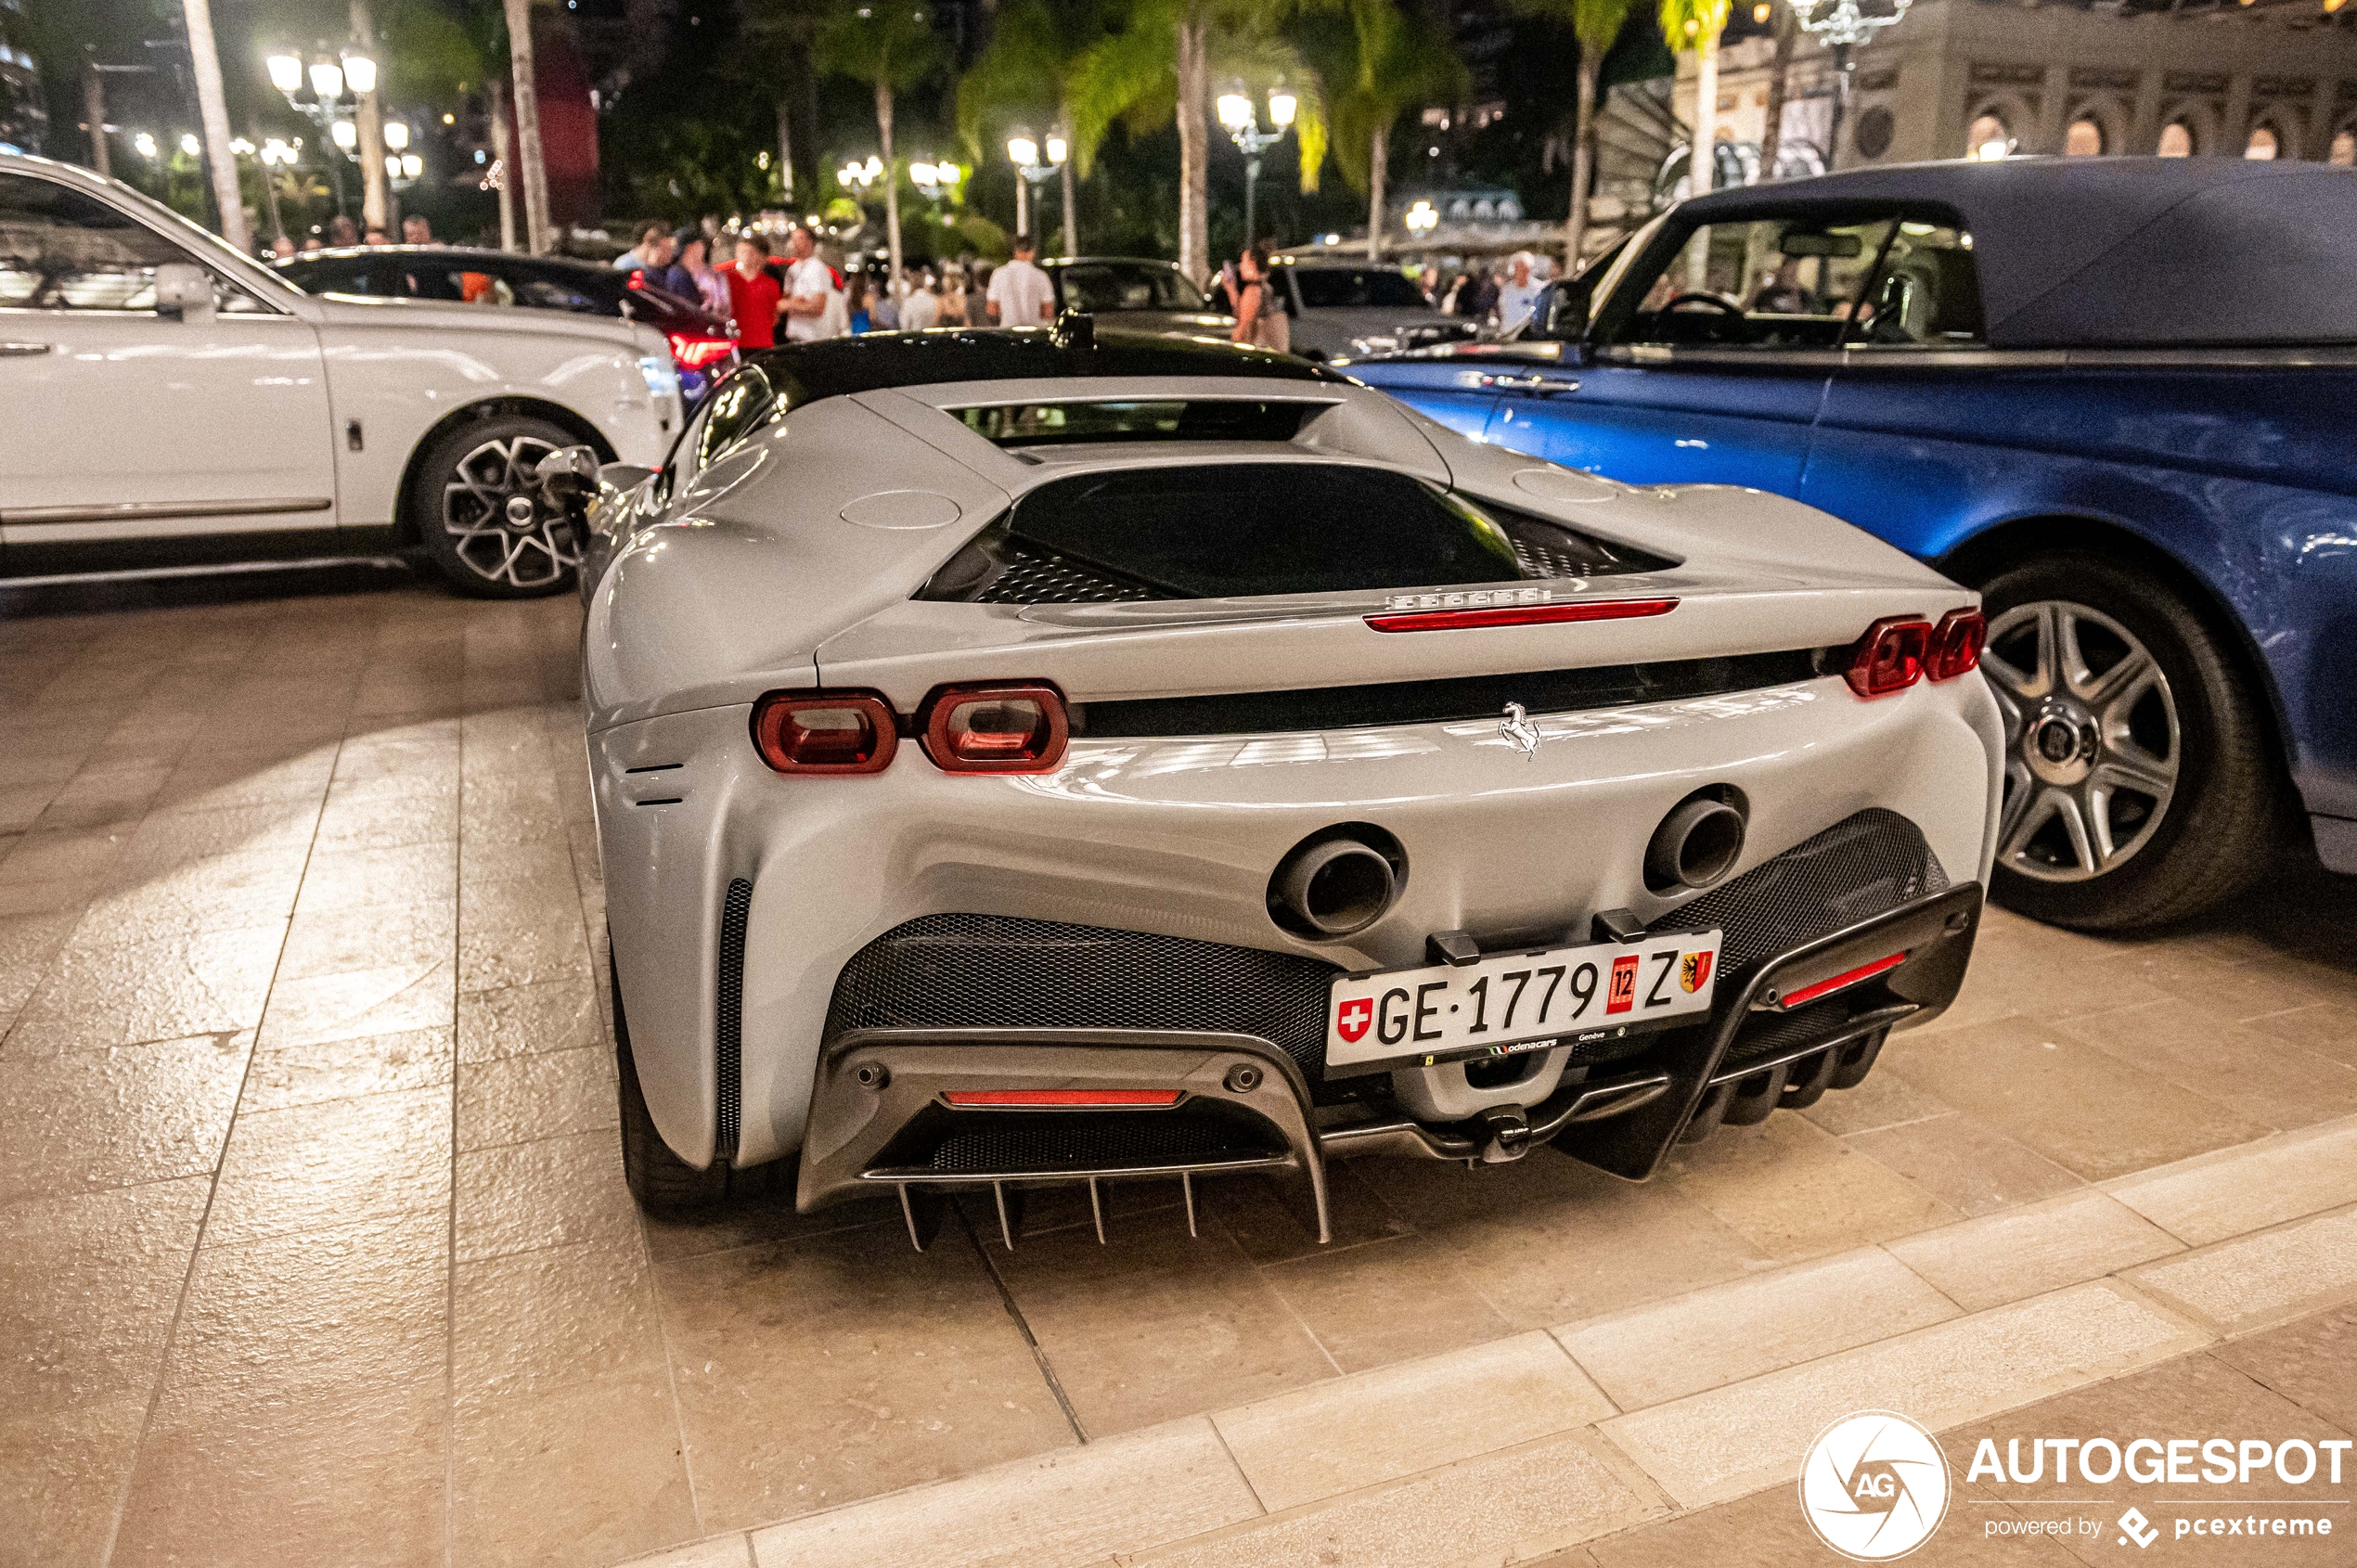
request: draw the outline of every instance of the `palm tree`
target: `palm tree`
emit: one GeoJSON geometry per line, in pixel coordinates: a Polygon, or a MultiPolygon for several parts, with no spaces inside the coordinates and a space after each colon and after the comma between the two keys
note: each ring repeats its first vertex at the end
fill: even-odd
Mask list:
{"type": "Polygon", "coordinates": [[[1665,41],[1673,51],[1694,50],[1698,55],[1697,96],[1689,162],[1690,194],[1700,195],[1712,188],[1715,167],[1719,45],[1731,13],[1731,0],[1660,0],[1659,19],[1665,41]]]}
{"type": "Polygon", "coordinates": [[[545,166],[538,118],[529,0],[504,0],[504,12],[509,38],[518,148],[516,161],[521,176],[527,236],[527,251],[535,255],[547,253],[551,244],[545,166]]]}
{"type": "MultiPolygon", "coordinates": [[[[989,44],[959,82],[955,105],[956,134],[977,164],[989,157],[989,122],[1003,115],[1062,126],[1069,149],[1062,170],[1063,219],[1063,251],[1066,256],[1078,255],[1075,163],[1079,157],[1072,145],[1070,91],[1075,64],[1087,50],[1104,36],[1105,0],[1007,0],[995,16],[989,44]]],[[[1097,143],[1091,142],[1088,153],[1092,161],[1097,143]]]]}
{"type": "MultiPolygon", "coordinates": [[[[1584,234],[1588,200],[1596,158],[1598,83],[1602,63],[1627,22],[1631,0],[1513,0],[1514,7],[1523,14],[1568,26],[1578,41],[1577,97],[1570,202],[1565,229],[1565,277],[1578,272],[1584,234]]],[[[1712,68],[1715,75],[1715,38],[1712,68]]],[[[1721,0],[1722,26],[1725,4],[1721,0]]]]}
{"type": "Polygon", "coordinates": [[[1446,36],[1424,21],[1408,17],[1390,0],[1354,0],[1349,6],[1349,47],[1343,57],[1318,60],[1333,91],[1330,108],[1335,160],[1346,185],[1369,197],[1368,255],[1371,262],[1381,262],[1385,215],[1389,137],[1401,111],[1436,100],[1452,100],[1463,88],[1467,74],[1446,36]]]}
{"type": "Polygon", "coordinates": [[[775,98],[778,125],[778,150],[783,199],[789,211],[795,207],[792,97],[799,77],[805,82],[812,45],[822,16],[805,0],[749,0],[744,8],[744,36],[753,45],[760,71],[770,85],[775,98]],[[787,61],[801,61],[798,68],[788,68],[787,61]]]}
{"type": "Polygon", "coordinates": [[[1297,50],[1273,30],[1282,14],[1303,7],[1252,0],[1140,0],[1129,8],[1127,24],[1083,51],[1074,62],[1068,81],[1071,158],[1085,179],[1104,135],[1116,121],[1140,134],[1175,118],[1180,140],[1179,268],[1199,284],[1208,278],[1207,178],[1210,87],[1215,69],[1257,86],[1282,80],[1294,91],[1302,190],[1315,192],[1326,148],[1325,99],[1319,79],[1297,50]]]}
{"type": "Polygon", "coordinates": [[[897,280],[903,265],[897,196],[899,171],[894,148],[895,93],[910,91],[933,71],[943,54],[941,41],[932,27],[929,8],[914,0],[838,0],[820,25],[814,42],[814,59],[820,71],[868,82],[873,87],[883,171],[890,276],[897,280]]]}
{"type": "Polygon", "coordinates": [[[244,211],[230,135],[225,90],[207,0],[183,0],[204,142],[224,238],[240,251],[251,251],[251,236],[244,211]]]}

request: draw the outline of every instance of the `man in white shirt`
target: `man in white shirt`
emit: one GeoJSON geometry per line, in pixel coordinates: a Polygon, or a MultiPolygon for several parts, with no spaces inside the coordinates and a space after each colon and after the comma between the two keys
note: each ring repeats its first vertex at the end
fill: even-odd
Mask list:
{"type": "Polygon", "coordinates": [[[1018,236],[1013,244],[1013,259],[992,273],[985,302],[990,319],[998,325],[1011,327],[1036,326],[1052,323],[1054,311],[1053,285],[1045,273],[1033,263],[1037,242],[1029,236],[1018,236]]]}
{"type": "Polygon", "coordinates": [[[1510,278],[1500,289],[1497,304],[1498,328],[1501,332],[1511,329],[1530,317],[1537,298],[1544,285],[1532,276],[1532,259],[1528,252],[1516,252],[1512,259],[1510,278]]]}
{"type": "Polygon", "coordinates": [[[836,335],[830,328],[829,307],[836,292],[831,269],[815,255],[816,240],[809,229],[796,225],[789,237],[783,305],[786,337],[789,341],[809,341],[836,335]]]}

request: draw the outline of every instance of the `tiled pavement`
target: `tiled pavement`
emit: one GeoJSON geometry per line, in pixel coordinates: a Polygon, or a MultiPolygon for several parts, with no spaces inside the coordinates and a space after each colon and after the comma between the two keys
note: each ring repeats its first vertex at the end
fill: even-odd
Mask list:
{"type": "MultiPolygon", "coordinates": [[[[1549,1151],[1491,1171],[1374,1162],[1338,1171],[1335,1244],[1320,1249],[1256,1180],[1207,1186],[1203,1238],[1189,1240],[1172,1191],[1115,1188],[1109,1248],[1069,1203],[1037,1202],[1016,1251],[955,1224],[921,1257],[873,1208],[807,1217],[757,1204],[695,1225],[644,1220],[621,1189],[599,985],[601,893],[582,778],[570,604],[467,605],[396,577],[349,591],[53,614],[54,600],[0,604],[0,1563],[1093,1563],[1820,1562],[1785,1485],[1810,1433],[1859,1404],[1890,1404],[1962,1441],[1990,1432],[2324,1434],[2357,1427],[2357,887],[2290,863],[2260,895],[2193,931],[2103,942],[1992,915],[1964,998],[1937,1027],[1896,1039],[1863,1088],[1701,1144],[1650,1186],[1626,1187],[1549,1151]]],[[[1961,1487],[1931,1562],[2069,1564],[2072,1548],[1982,1535],[1988,1518],[2037,1516],[2037,1487],[1961,1487]]]]}

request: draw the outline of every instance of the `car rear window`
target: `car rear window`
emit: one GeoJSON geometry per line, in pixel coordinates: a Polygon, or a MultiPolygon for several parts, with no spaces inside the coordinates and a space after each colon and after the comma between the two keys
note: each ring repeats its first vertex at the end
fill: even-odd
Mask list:
{"type": "Polygon", "coordinates": [[[1055,270],[1062,286],[1063,307],[1094,313],[1117,313],[1130,311],[1202,312],[1207,308],[1204,297],[1183,275],[1170,267],[1112,263],[1067,263],[1055,270]]]}
{"type": "Polygon", "coordinates": [[[1305,309],[1372,307],[1382,308],[1430,308],[1415,285],[1398,272],[1387,269],[1302,268],[1294,269],[1293,276],[1305,309]]]}
{"type": "Polygon", "coordinates": [[[1105,602],[1434,587],[1655,571],[1668,562],[1514,508],[1468,499],[1393,471],[1344,465],[1294,463],[1156,468],[1056,480],[1024,495],[1011,510],[943,566],[917,597],[927,599],[993,603],[1105,602]]]}
{"type": "Polygon", "coordinates": [[[974,431],[1002,448],[1128,441],[1212,440],[1291,442],[1306,418],[1329,406],[1323,403],[1238,399],[1054,402],[997,405],[947,410],[974,431]]]}

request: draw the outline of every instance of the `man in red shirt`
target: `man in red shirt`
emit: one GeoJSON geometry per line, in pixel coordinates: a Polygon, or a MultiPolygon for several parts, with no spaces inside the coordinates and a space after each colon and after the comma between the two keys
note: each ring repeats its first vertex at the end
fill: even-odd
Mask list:
{"type": "Polygon", "coordinates": [[[774,348],[776,326],[783,300],[780,286],[766,270],[771,250],[766,238],[756,233],[745,233],[736,242],[734,264],[724,271],[740,349],[774,348]]]}

